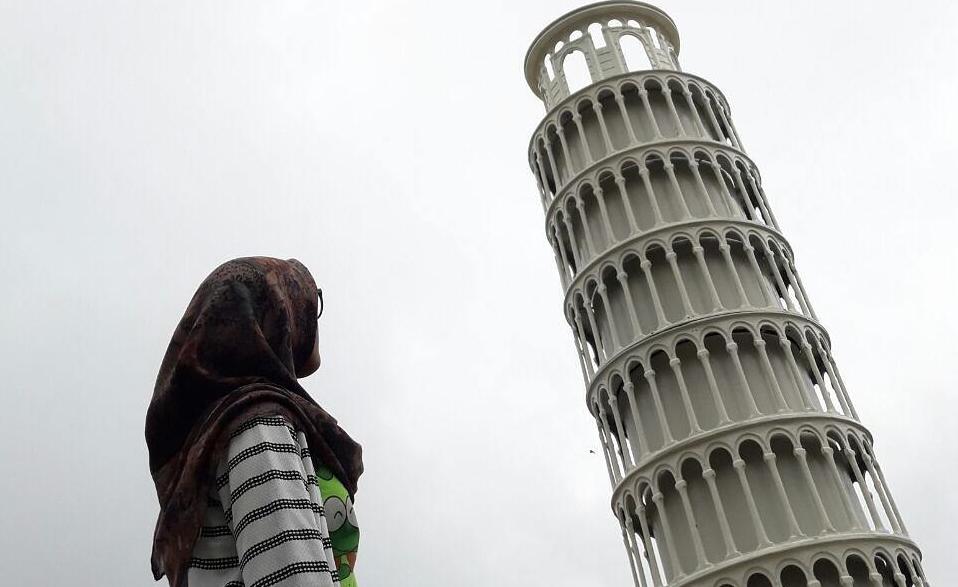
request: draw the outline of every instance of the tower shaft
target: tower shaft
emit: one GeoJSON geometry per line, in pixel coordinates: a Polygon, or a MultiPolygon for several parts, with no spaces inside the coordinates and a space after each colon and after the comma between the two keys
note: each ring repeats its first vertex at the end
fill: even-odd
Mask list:
{"type": "Polygon", "coordinates": [[[612,487],[612,509],[620,527],[636,587],[897,586],[925,585],[920,552],[908,535],[875,454],[871,433],[861,424],[832,355],[829,336],[815,314],[794,262],[794,254],[769,206],[758,169],[745,152],[722,92],[708,81],[680,70],[678,32],[671,18],[643,3],[615,1],[589,5],[555,20],[535,40],[526,57],[526,78],[548,111],[530,141],[529,158],[545,212],[545,236],[553,248],[564,292],[564,314],[571,328],[587,390],[586,403],[597,427],[612,487]]]}

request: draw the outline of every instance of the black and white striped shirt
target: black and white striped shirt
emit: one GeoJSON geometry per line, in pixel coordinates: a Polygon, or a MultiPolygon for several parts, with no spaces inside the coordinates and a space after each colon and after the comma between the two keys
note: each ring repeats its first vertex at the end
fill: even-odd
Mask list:
{"type": "Polygon", "coordinates": [[[238,429],[231,438],[228,450],[218,465],[216,481],[212,487],[200,537],[194,548],[188,575],[188,587],[267,587],[277,585],[284,587],[340,587],[321,495],[304,434],[296,430],[281,416],[254,417],[238,429]]]}

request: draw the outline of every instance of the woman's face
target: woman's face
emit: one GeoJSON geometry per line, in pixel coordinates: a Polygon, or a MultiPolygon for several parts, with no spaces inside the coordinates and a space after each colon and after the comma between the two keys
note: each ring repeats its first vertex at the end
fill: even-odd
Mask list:
{"type": "Polygon", "coordinates": [[[317,371],[321,364],[321,360],[319,344],[319,330],[317,326],[315,341],[312,352],[303,365],[297,369],[297,376],[301,378],[306,377],[317,371]]]}

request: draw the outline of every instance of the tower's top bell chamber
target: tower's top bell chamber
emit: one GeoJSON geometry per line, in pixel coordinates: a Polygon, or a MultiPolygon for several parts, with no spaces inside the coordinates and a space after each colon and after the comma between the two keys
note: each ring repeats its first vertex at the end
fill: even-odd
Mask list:
{"type": "Polygon", "coordinates": [[[547,110],[583,86],[631,71],[655,69],[678,70],[679,36],[676,25],[666,13],[651,5],[635,2],[613,2],[595,3],[568,13],[549,24],[534,40],[525,57],[525,75],[530,88],[544,101],[547,110]],[[585,70],[591,78],[581,82],[585,70]]]}

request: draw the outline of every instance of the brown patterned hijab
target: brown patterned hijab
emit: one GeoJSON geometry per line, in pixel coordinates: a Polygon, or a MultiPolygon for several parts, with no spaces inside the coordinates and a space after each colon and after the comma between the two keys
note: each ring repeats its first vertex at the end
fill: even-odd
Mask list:
{"type": "Polygon", "coordinates": [[[297,368],[306,362],[312,351],[317,331],[317,288],[311,274],[299,261],[259,257],[233,259],[214,270],[199,287],[173,335],[160,368],[145,423],[150,466],[160,505],[153,546],[152,567],[156,580],[167,574],[172,587],[185,586],[188,562],[202,525],[209,488],[231,431],[255,415],[282,414],[306,435],[314,463],[329,468],[354,495],[362,468],[361,449],[308,394],[297,381],[297,368]]]}

